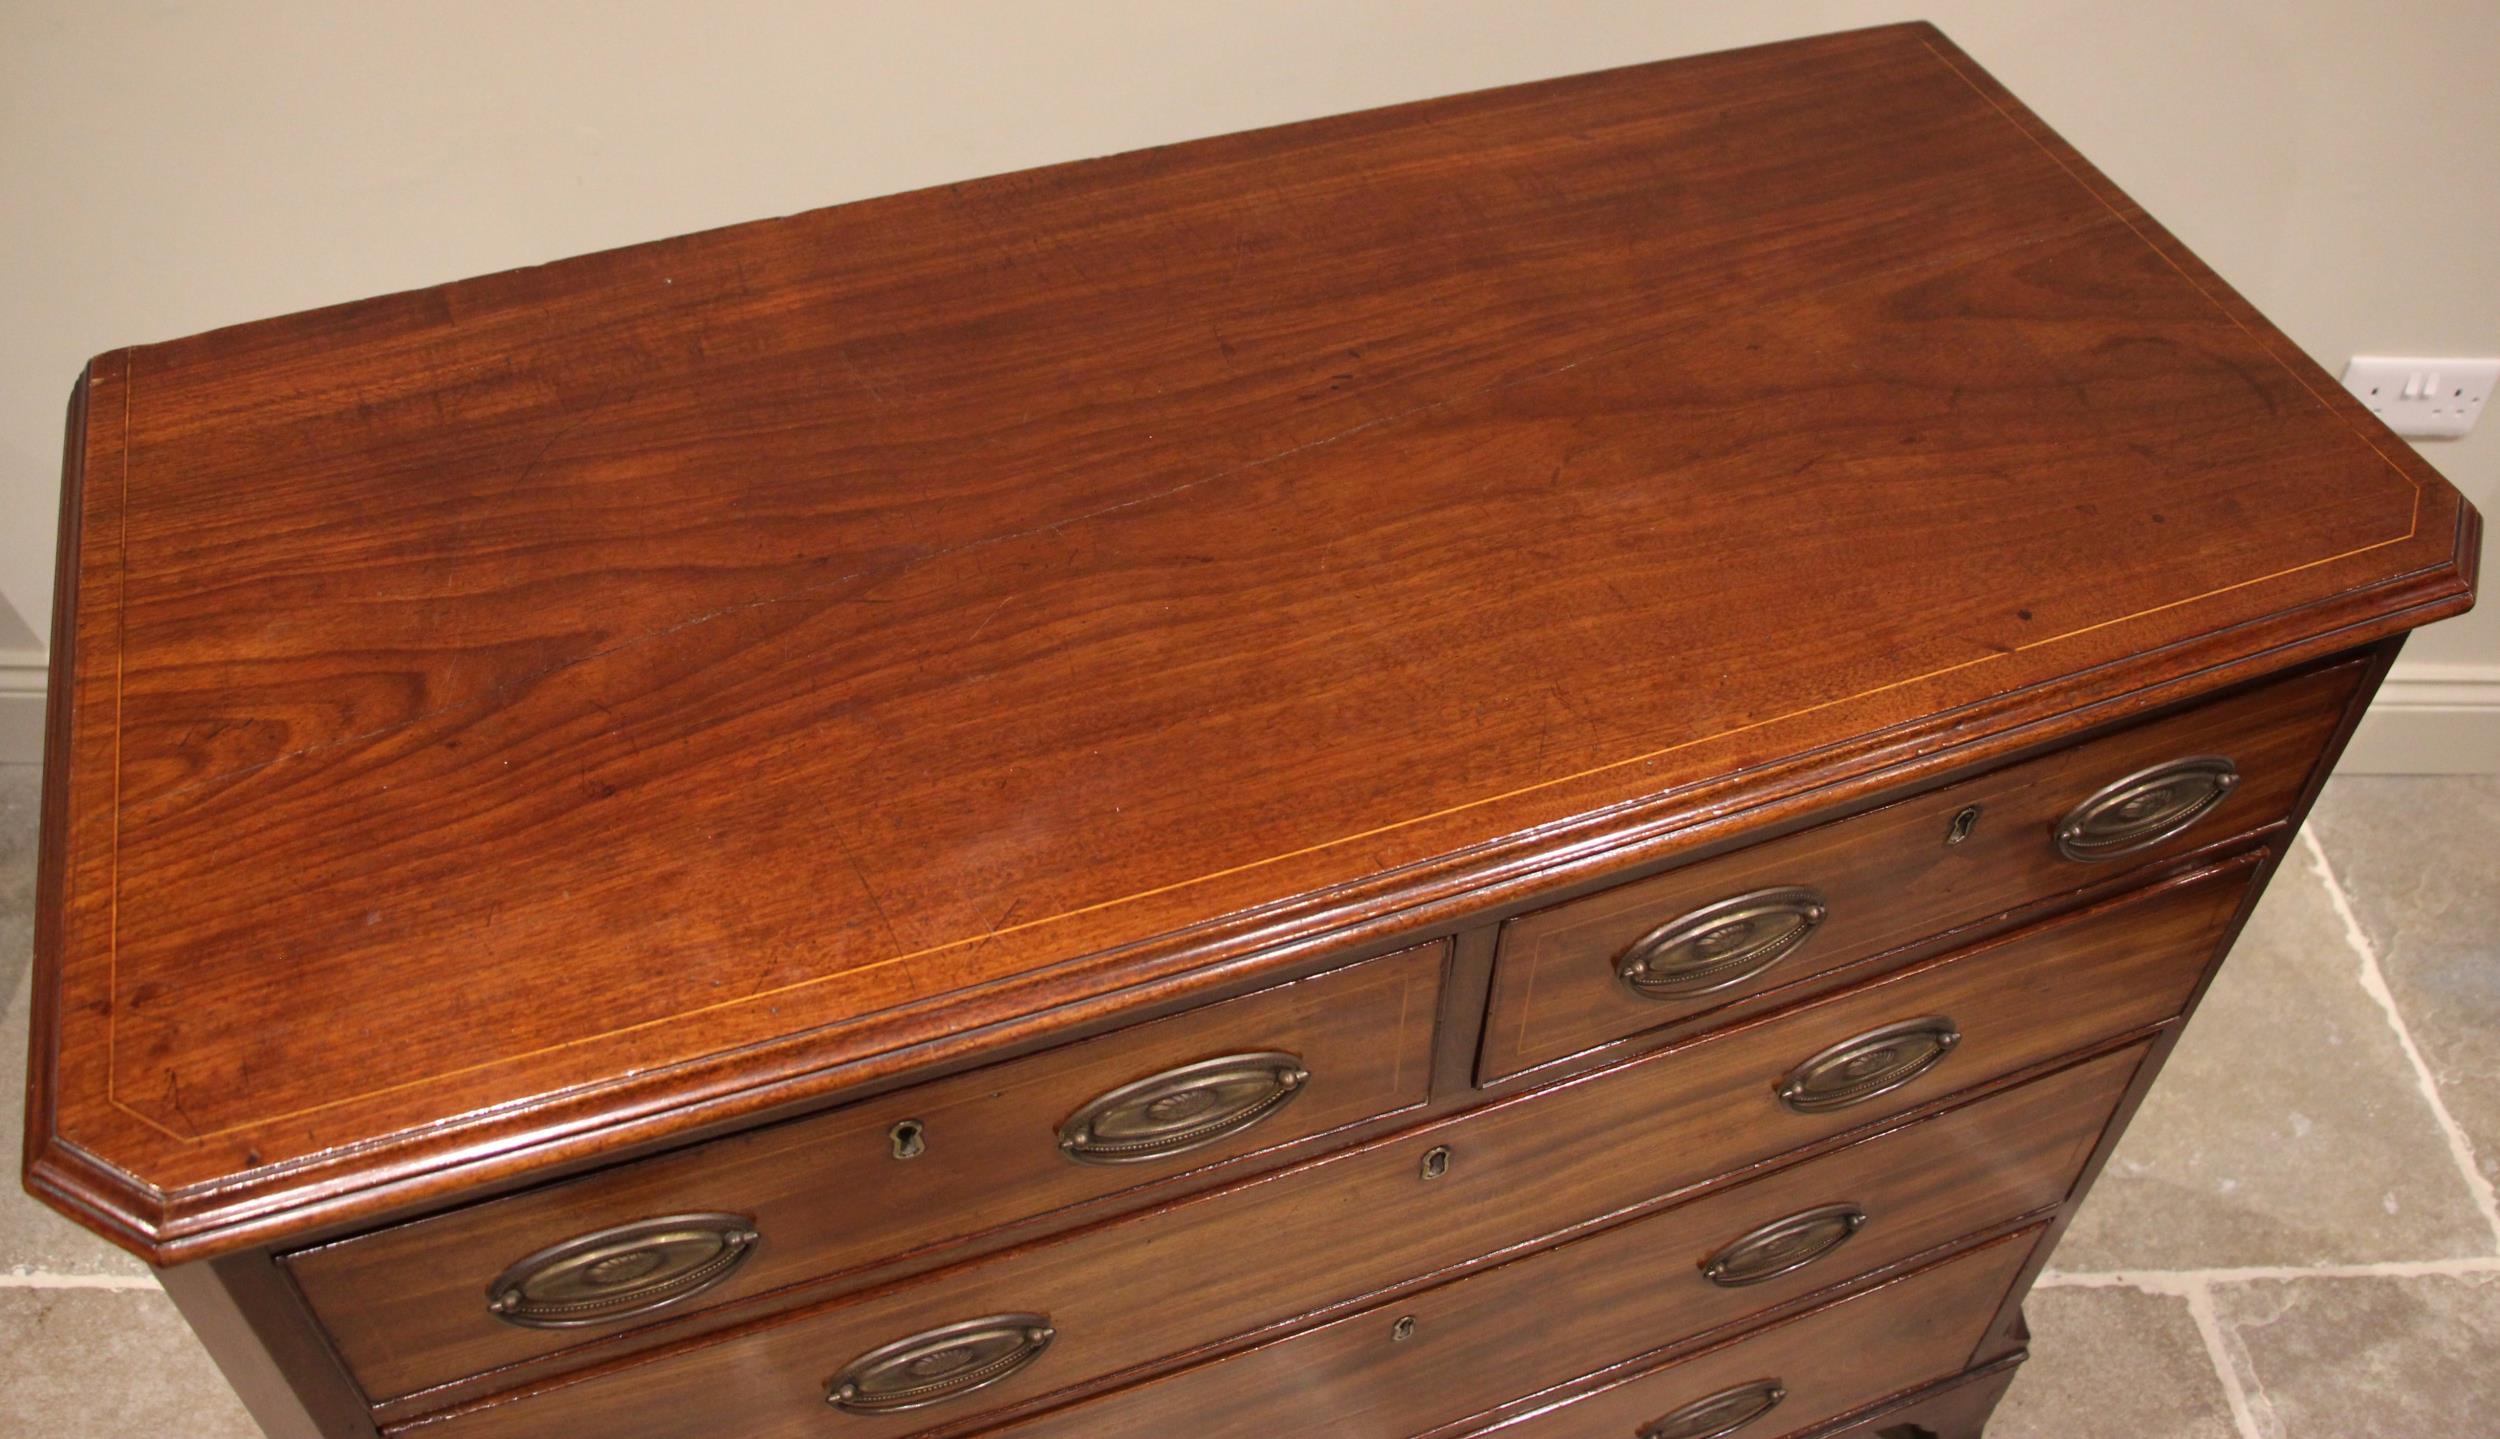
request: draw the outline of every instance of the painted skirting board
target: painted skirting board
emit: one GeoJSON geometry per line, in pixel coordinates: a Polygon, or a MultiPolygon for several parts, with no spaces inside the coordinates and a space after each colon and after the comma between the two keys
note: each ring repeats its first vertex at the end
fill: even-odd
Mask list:
{"type": "Polygon", "coordinates": [[[2390,673],[2337,768],[2340,773],[2385,774],[2500,774],[2500,661],[2484,663],[2400,662],[2390,673]]]}
{"type": "MultiPolygon", "coordinates": [[[[2341,773],[2416,774],[2500,773],[2500,664],[2425,663],[2400,663],[2390,675],[2338,767],[2341,773]]],[[[34,651],[0,651],[0,763],[32,763],[41,758],[46,678],[44,655],[34,651]]]]}
{"type": "Polygon", "coordinates": [[[45,657],[41,651],[0,650],[0,763],[39,762],[43,741],[46,683],[45,657]]]}

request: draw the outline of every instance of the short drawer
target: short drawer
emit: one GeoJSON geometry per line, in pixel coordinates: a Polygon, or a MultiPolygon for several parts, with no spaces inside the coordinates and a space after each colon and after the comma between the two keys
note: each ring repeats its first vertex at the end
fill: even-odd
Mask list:
{"type": "Polygon", "coordinates": [[[896,1258],[1156,1179],[1397,1112],[1425,1101],[1445,944],[1434,943],[843,1108],[289,1256],[286,1265],[356,1376],[377,1401],[693,1309],[896,1258]]]}
{"type": "Polygon", "coordinates": [[[1723,1345],[1520,1418],[1472,1432],[1514,1439],[1787,1439],[1909,1389],[1953,1375],[1968,1362],[2040,1235],[2035,1229],[1991,1244],[1723,1345]]]}
{"type": "Polygon", "coordinates": [[[1095,1439],[1108,1435],[1188,1435],[1192,1439],[1272,1439],[1279,1435],[1420,1433],[1629,1360],[2056,1205],[2065,1199],[2144,1055],[2140,1044],[1730,1188],[1235,1355],[991,1432],[1016,1439],[1095,1439]]]}
{"type": "Polygon", "coordinates": [[[429,1432],[466,1439],[693,1439],[816,1435],[835,1416],[844,1435],[872,1439],[955,1422],[1300,1318],[1612,1215],[2171,1018],[2183,1005],[2239,905],[2255,863],[2245,859],[1638,1060],[1199,1196],[862,1295],[808,1305],[777,1321],[448,1414],[429,1432]],[[926,1406],[878,1413],[881,1394],[926,1406]],[[851,1383],[848,1415],[827,1414],[851,1383]]]}
{"type": "Polygon", "coordinates": [[[1773,987],[1795,984],[1874,954],[2109,877],[2111,870],[2162,859],[2285,819],[2312,772],[2364,671],[2357,662],[2305,673],[1844,819],[1581,898],[1509,921],[1501,936],[1480,1059],[1480,1078],[1489,1083],[1630,1035],[1677,1022],[1773,987]]]}

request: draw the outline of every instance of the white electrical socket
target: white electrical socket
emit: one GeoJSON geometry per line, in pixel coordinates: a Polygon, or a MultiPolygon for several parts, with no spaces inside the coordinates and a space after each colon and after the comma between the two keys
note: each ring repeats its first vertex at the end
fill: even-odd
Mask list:
{"type": "Polygon", "coordinates": [[[2355,356],[2343,375],[2343,384],[2373,410],[2398,435],[2412,437],[2457,437],[2469,432],[2500,379],[2500,359],[2457,359],[2355,356]]]}

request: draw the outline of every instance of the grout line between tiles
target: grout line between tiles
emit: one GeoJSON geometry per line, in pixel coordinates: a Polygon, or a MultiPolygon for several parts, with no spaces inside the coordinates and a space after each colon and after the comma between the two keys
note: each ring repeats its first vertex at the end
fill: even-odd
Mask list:
{"type": "MultiPolygon", "coordinates": [[[[2214,1284],[2261,1278],[2324,1277],[2330,1270],[2296,1270],[2136,1271],[2062,1274],[2052,1271],[2040,1275],[2033,1288],[2125,1288],[2183,1300],[2221,1386],[2240,1439],[2279,1439],[2281,1427],[2262,1391],[2253,1393],[2234,1361],[2214,1303],[2214,1284]]],[[[2500,1272],[2500,1259],[2450,1262],[2486,1266],[2487,1272],[2500,1272]]],[[[2352,1266],[2373,1271],[2407,1266],[2352,1266]]]]}
{"type": "Polygon", "coordinates": [[[2210,1288],[2202,1282],[2190,1282],[2185,1287],[2185,1298],[2190,1315],[2207,1351],[2207,1356],[2215,1371],[2241,1439],[2266,1439],[2274,1426],[2260,1427],[2250,1395],[2229,1355],[2210,1288]]]}
{"type": "Polygon", "coordinates": [[[2334,908],[2345,927],[2347,942],[2359,961],[2361,985],[2383,1011],[2415,1073],[2418,1084],[2445,1138],[2469,1193],[2491,1231],[2496,1250],[2500,1250],[2500,1199],[2476,1162],[2472,1142],[2446,1107],[2434,1076],[2394,1000],[2375,950],[2313,829],[2305,824],[2299,836],[2309,855],[2309,868],[2323,883],[2334,908]]]}
{"type": "Polygon", "coordinates": [[[0,1272],[0,1289],[12,1288],[58,1290],[156,1291],[159,1287],[152,1275],[81,1274],[59,1274],[39,1272],[0,1272]]]}
{"type": "Polygon", "coordinates": [[[2315,1279],[2462,1277],[2500,1274],[2500,1256],[2418,1261],[2394,1261],[2306,1266],[2261,1266],[2188,1270],[2135,1269],[2112,1271],[2044,1272],[2034,1286],[2038,1288],[2096,1288],[2129,1287],[2160,1294],[2185,1295],[2188,1286],[2315,1279]]]}

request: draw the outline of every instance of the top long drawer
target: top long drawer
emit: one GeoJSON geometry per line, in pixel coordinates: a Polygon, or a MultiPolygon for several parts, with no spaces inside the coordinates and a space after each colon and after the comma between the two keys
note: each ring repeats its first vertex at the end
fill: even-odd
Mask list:
{"type": "Polygon", "coordinates": [[[1501,935],[1480,1057],[1480,1078],[1489,1084],[1634,1034],[1676,1023],[1767,989],[1798,984],[1876,953],[2106,878],[2112,870],[2160,860],[2283,820],[2297,801],[2364,672],[2357,661],[2287,678],[1834,822],[1514,918],[1501,935]]]}
{"type": "Polygon", "coordinates": [[[1134,1186],[1422,1104],[1446,944],[1436,942],[1157,1021],[902,1091],[822,1115],[748,1133],[289,1256],[294,1277],[368,1395],[383,1400],[690,1310],[889,1260],[1134,1186]]]}

